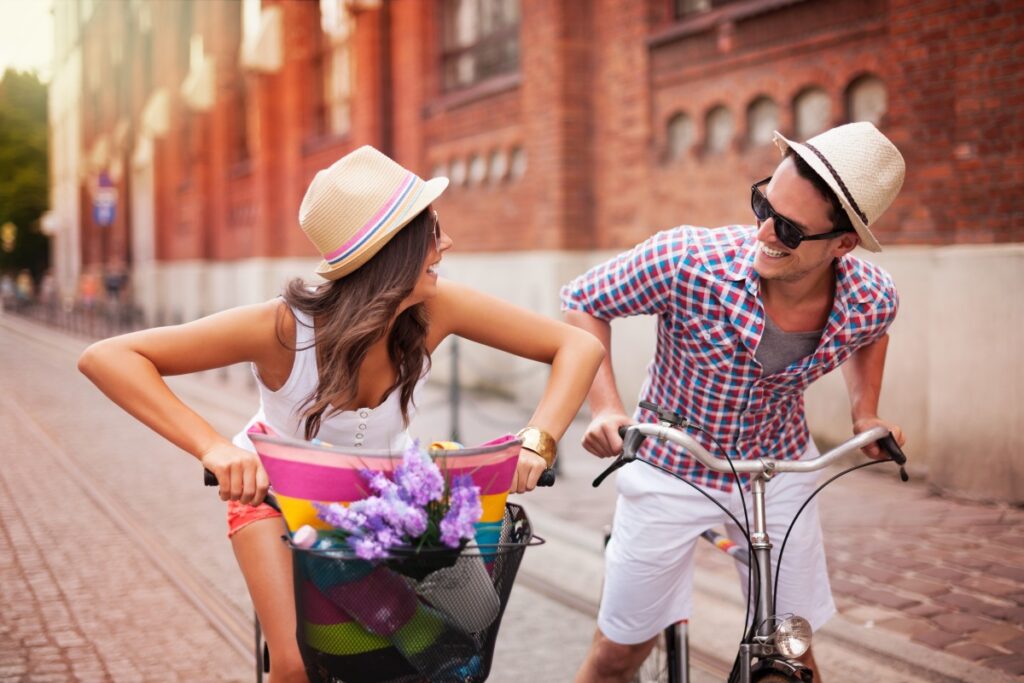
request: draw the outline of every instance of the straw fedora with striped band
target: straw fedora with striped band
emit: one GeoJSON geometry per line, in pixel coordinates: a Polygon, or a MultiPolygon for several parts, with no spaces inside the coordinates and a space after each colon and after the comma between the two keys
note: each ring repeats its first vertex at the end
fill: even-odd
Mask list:
{"type": "Polygon", "coordinates": [[[774,141],[784,155],[788,148],[800,156],[833,190],[847,213],[860,239],[860,243],[869,251],[878,252],[882,250],[869,228],[887,209],[900,191],[905,178],[905,161],[895,145],[870,122],[857,122],[830,129],[802,143],[794,143],[775,131],[774,141]]]}
{"type": "Polygon", "coordinates": [[[329,167],[318,172],[307,190],[299,209],[299,222],[302,229],[324,258],[315,272],[325,279],[334,280],[349,274],[367,262],[403,227],[441,195],[449,183],[448,178],[440,177],[425,181],[371,146],[363,146],[347,154],[329,167]]]}

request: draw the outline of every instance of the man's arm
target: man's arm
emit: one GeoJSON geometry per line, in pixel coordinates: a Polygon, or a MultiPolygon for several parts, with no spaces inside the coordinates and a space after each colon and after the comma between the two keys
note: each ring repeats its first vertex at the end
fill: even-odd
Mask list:
{"type": "MultiPolygon", "coordinates": [[[[842,368],[843,375],[847,388],[851,406],[851,417],[853,424],[853,432],[857,434],[877,426],[883,426],[890,430],[900,447],[904,444],[905,438],[899,426],[878,418],[878,407],[888,343],[888,334],[856,350],[842,368]]],[[[885,457],[877,445],[872,444],[862,449],[865,454],[877,460],[885,457]]]]}
{"type": "Polygon", "coordinates": [[[592,334],[600,341],[605,350],[605,355],[588,395],[588,401],[593,416],[582,442],[586,450],[600,457],[614,457],[622,450],[622,440],[618,434],[618,426],[632,424],[631,418],[627,414],[618,392],[611,360],[611,327],[609,322],[595,317],[581,311],[570,310],[565,313],[565,318],[568,323],[592,334]]]}

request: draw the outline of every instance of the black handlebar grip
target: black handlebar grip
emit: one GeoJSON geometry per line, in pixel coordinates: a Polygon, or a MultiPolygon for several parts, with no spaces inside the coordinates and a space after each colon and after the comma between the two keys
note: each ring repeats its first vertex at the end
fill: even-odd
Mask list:
{"type": "Polygon", "coordinates": [[[220,485],[215,475],[209,470],[204,468],[204,485],[210,487],[220,485]]]}
{"type": "Polygon", "coordinates": [[[904,466],[908,460],[891,433],[877,441],[878,445],[889,457],[893,461],[899,466],[899,475],[902,481],[907,482],[909,478],[904,466]]]}
{"type": "Polygon", "coordinates": [[[907,462],[907,458],[900,448],[892,434],[879,439],[878,443],[882,450],[888,454],[891,459],[899,465],[903,465],[907,462]]]}
{"type": "Polygon", "coordinates": [[[623,425],[618,428],[618,434],[620,438],[624,438],[626,434],[628,429],[628,425],[623,425]]]}
{"type": "Polygon", "coordinates": [[[549,487],[555,485],[556,477],[554,469],[550,468],[544,470],[537,482],[537,486],[542,487],[549,487]]]}

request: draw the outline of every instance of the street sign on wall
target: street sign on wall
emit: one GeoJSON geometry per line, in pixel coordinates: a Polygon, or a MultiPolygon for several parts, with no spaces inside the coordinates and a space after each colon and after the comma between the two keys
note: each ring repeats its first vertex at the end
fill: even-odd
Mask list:
{"type": "Polygon", "coordinates": [[[112,225],[115,219],[118,196],[118,191],[106,171],[100,174],[93,196],[93,219],[98,227],[108,227],[112,225]]]}

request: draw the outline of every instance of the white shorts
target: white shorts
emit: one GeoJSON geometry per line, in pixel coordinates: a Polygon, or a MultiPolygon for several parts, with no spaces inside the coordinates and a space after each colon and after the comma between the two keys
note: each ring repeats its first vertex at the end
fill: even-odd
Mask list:
{"type": "MultiPolygon", "coordinates": [[[[702,531],[723,525],[732,541],[747,546],[741,530],[716,506],[690,486],[653,467],[637,462],[624,467],[617,476],[618,496],[611,539],[606,550],[606,572],[598,622],[601,632],[615,643],[634,644],[647,641],[673,622],[689,618],[692,610],[692,584],[695,545],[702,531]]],[[[830,588],[816,498],[805,508],[787,542],[779,585],[776,613],[794,613],[807,619],[816,631],[836,612],[830,588]]],[[[789,473],[777,475],[766,485],[768,531],[772,544],[773,582],[777,572],[778,552],[794,515],[818,484],[817,474],[789,473]]],[[[736,486],[731,493],[708,488],[708,492],[741,521],[745,518],[736,486]]],[[[747,566],[736,562],[741,586],[746,598],[747,566]]],[[[812,443],[802,459],[814,458],[819,454],[812,443]]],[[[750,496],[745,494],[749,511],[751,503],[750,496]]]]}

